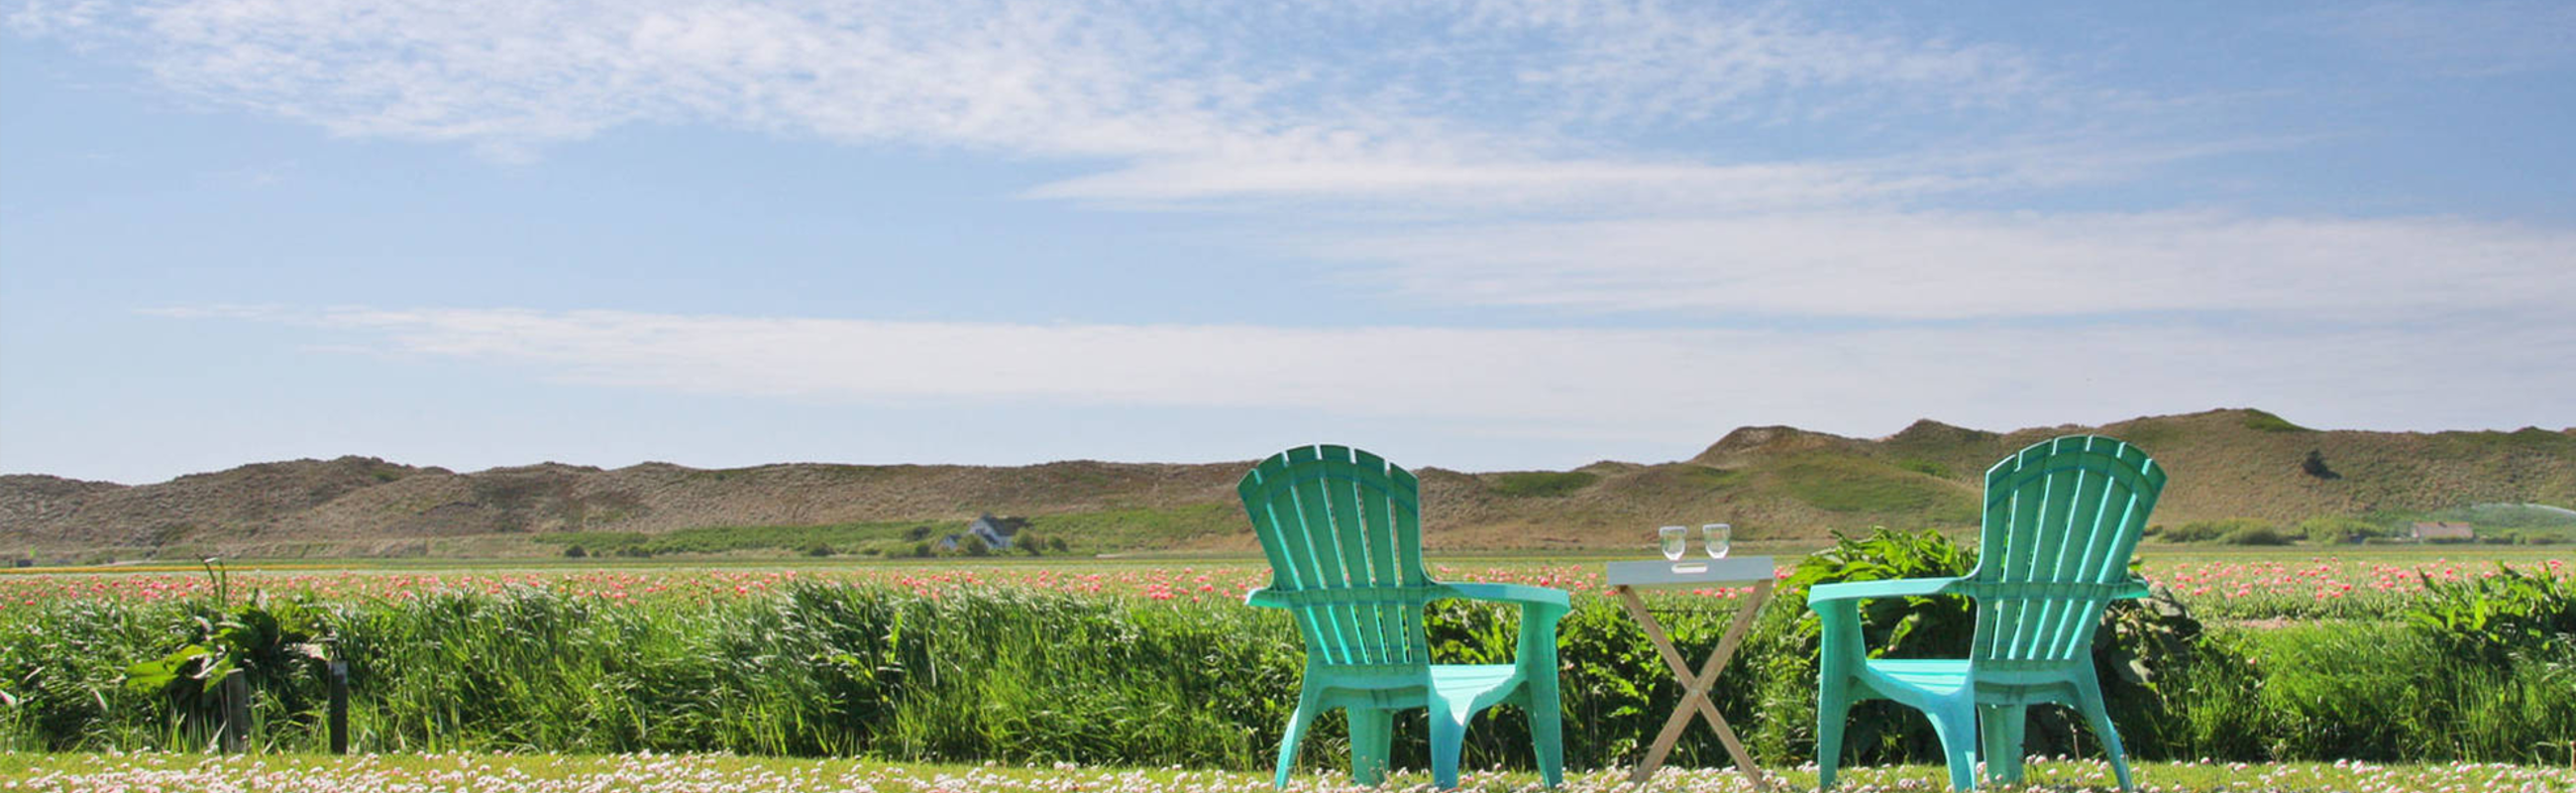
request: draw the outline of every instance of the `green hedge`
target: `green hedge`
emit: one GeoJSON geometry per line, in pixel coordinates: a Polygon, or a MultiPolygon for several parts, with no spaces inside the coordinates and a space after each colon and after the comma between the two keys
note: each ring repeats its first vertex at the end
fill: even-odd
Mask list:
{"type": "MultiPolygon", "coordinates": [[[[1284,616],[1228,603],[1166,603],[1018,590],[965,590],[929,597],[890,588],[804,583],[764,598],[615,602],[538,590],[430,593],[412,600],[321,604],[351,665],[357,751],[506,750],[565,752],[704,751],[792,755],[859,754],[898,759],[1265,768],[1295,700],[1302,653],[1284,616]]],[[[2392,624],[2311,624],[2276,630],[2214,630],[2156,663],[2155,682],[2113,699],[2131,753],[2142,758],[2562,761],[2576,733],[2576,687],[2565,658],[2478,661],[2447,652],[2421,628],[2392,624]]],[[[75,601],[0,610],[0,749],[53,750],[188,748],[178,717],[189,703],[121,684],[125,670],[204,636],[204,605],[75,601]]],[[[1583,596],[1561,628],[1568,763],[1579,768],[1631,763],[1680,694],[1630,620],[1606,598],[1583,596]]],[[[1718,703],[1763,763],[1792,764],[1811,760],[1814,648],[1796,598],[1783,596],[1764,615],[1721,682],[1718,703]]],[[[271,660],[253,671],[263,749],[319,749],[321,680],[305,661],[271,660]]],[[[1446,602],[1432,611],[1434,649],[1445,662],[1472,663],[1507,657],[1515,634],[1511,612],[1446,602]]],[[[1854,711],[1857,761],[1934,760],[1928,725],[1913,713],[1878,702],[1854,711]]],[[[1725,600],[1678,597],[1657,600],[1667,624],[1694,661],[1715,644],[1733,605],[1725,600]]],[[[1517,714],[1498,713],[1470,727],[1469,765],[1527,766],[1526,726],[1517,714]]],[[[2032,753],[2091,753],[2096,744],[2063,714],[2042,712],[2032,721],[2032,753]]],[[[1724,752],[1705,728],[1693,727],[1675,762],[1725,766],[1724,752]]],[[[1346,750],[1337,715],[1309,743],[1308,765],[1339,764],[1346,750]]],[[[1400,721],[1398,762],[1422,763],[1422,725],[1400,721]]]]}

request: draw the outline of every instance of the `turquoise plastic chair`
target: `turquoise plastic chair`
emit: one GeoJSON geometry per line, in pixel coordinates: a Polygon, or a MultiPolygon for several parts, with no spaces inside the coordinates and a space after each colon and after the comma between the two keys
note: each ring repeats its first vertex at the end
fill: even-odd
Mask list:
{"type": "Polygon", "coordinates": [[[1287,786],[1303,735],[1321,711],[1345,708],[1350,727],[1352,777],[1362,784],[1378,784],[1386,777],[1394,712],[1417,707],[1428,709],[1433,774],[1439,788],[1454,788],[1466,721],[1495,704],[1513,703],[1526,712],[1540,769],[1548,787],[1562,780],[1561,718],[1555,628],[1571,603],[1565,591],[1515,584],[1443,583],[1431,580],[1422,566],[1417,478],[1366,451],[1328,445],[1292,448],[1265,460],[1243,477],[1237,489],[1274,573],[1270,586],[1248,594],[1248,605],[1289,609],[1303,638],[1307,656],[1300,699],[1279,749],[1275,785],[1287,786]],[[1515,664],[1441,665],[1431,663],[1424,622],[1424,604],[1449,597],[1508,602],[1521,605],[1515,664]]]}
{"type": "Polygon", "coordinates": [[[2089,651],[2101,613],[2111,599],[2145,597],[2148,586],[2128,575],[2128,563],[2167,476],[2138,448],[2105,436],[2068,436],[2032,445],[1987,471],[1979,563],[1967,577],[1856,582],[1813,586],[1807,598],[1823,624],[1817,739],[1820,789],[1833,786],[1848,710],[1854,701],[1884,698],[1921,710],[1931,721],[1943,744],[1952,790],[1973,788],[1975,765],[1982,755],[1992,781],[2019,782],[2026,711],[2031,704],[2058,703],[2081,710],[2105,747],[2122,790],[2135,790],[2118,735],[2106,712],[2089,651]],[[1975,600],[1977,622],[1967,660],[1881,660],[1866,657],[1857,605],[1865,598],[1962,594],[1975,600]]]}

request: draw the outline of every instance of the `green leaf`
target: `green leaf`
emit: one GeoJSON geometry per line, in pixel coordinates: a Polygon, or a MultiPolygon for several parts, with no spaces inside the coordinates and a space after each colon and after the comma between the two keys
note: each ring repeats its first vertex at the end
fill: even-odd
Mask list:
{"type": "Polygon", "coordinates": [[[203,645],[191,644],[162,658],[133,664],[127,670],[126,688],[137,693],[156,693],[166,691],[182,677],[185,668],[213,654],[203,645]]]}

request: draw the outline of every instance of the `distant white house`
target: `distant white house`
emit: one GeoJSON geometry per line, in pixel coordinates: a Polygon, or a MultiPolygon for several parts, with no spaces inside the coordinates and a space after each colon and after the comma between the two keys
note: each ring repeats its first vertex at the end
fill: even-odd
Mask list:
{"type": "Polygon", "coordinates": [[[2410,529],[2410,537],[2418,542],[2474,542],[2476,537],[2471,524],[2463,522],[2415,522],[2410,529]]]}
{"type": "Polygon", "coordinates": [[[988,547],[997,552],[1010,550],[1017,533],[1028,521],[1020,518],[999,518],[989,513],[984,513],[971,523],[965,532],[947,535],[940,540],[937,547],[943,551],[956,551],[968,536],[981,538],[988,547]]]}

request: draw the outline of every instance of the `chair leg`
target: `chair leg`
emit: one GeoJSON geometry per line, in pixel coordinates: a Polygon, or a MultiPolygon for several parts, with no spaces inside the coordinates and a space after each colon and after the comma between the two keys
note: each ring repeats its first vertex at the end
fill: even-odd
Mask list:
{"type": "Polygon", "coordinates": [[[1563,781],[1562,712],[1558,689],[1553,678],[1531,684],[1525,710],[1532,737],[1534,751],[1544,784],[1549,788],[1560,787],[1563,781]]]}
{"type": "Polygon", "coordinates": [[[1986,705],[1979,708],[1982,755],[1988,780],[2000,783],[2018,783],[2022,778],[2027,705],[1986,705]]]}
{"type": "Polygon", "coordinates": [[[1943,747],[1951,788],[1954,792],[1974,789],[1978,738],[1974,705],[1966,701],[1952,704],[1945,704],[1924,712],[1931,720],[1943,747]]]}
{"type": "Polygon", "coordinates": [[[2121,790],[2136,791],[2118,733],[2109,718],[2098,682],[2089,672],[2077,678],[2079,708],[2087,718],[2105,749],[2121,790]]]}
{"type": "Polygon", "coordinates": [[[1436,787],[1444,790],[1458,787],[1459,767],[1465,729],[1462,717],[1451,712],[1448,704],[1435,698],[1428,709],[1432,768],[1436,787]]]}
{"type": "Polygon", "coordinates": [[[1286,787],[1293,772],[1301,742],[1305,732],[1321,708],[1319,690],[1307,687],[1301,693],[1299,705],[1293,713],[1280,745],[1274,780],[1274,786],[1282,788],[1286,787]]]}
{"type": "Polygon", "coordinates": [[[1829,790],[1834,786],[1851,702],[1847,678],[1827,672],[1820,682],[1817,715],[1816,744],[1816,760],[1819,777],[1819,790],[1829,790]]]}
{"type": "Polygon", "coordinates": [[[1374,786],[1384,782],[1390,765],[1393,711],[1388,709],[1352,707],[1345,709],[1349,722],[1352,776],[1357,784],[1374,786]]]}

